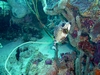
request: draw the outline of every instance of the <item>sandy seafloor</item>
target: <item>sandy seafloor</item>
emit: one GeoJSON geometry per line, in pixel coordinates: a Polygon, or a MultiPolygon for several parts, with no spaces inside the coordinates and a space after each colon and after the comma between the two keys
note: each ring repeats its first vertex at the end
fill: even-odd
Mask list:
{"type": "MultiPolygon", "coordinates": [[[[13,41],[1,41],[2,45],[3,43],[3,48],[0,49],[0,66],[2,66],[3,65],[4,67],[5,61],[7,58],[7,57],[9,54],[14,48],[22,43],[21,38],[17,39],[19,40],[13,41]]],[[[53,39],[52,41],[51,37],[49,37],[44,31],[43,34],[44,32],[43,38],[35,42],[48,42],[48,44],[41,44],[43,45],[33,44],[38,46],[36,47],[39,48],[39,51],[44,54],[47,54],[49,58],[55,57],[54,56],[54,50],[51,49],[53,48],[51,48],[53,44],[53,39]]],[[[60,53],[71,52],[72,50],[71,46],[70,48],[68,44],[63,44],[65,45],[59,45],[59,55],[60,57],[60,53]]]]}

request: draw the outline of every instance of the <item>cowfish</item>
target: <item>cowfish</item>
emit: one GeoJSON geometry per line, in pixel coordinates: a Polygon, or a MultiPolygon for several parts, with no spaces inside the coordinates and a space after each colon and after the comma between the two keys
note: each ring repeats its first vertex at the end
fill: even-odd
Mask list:
{"type": "Polygon", "coordinates": [[[59,25],[56,26],[54,30],[54,39],[56,43],[62,42],[67,36],[69,31],[70,31],[71,25],[69,22],[60,22],[59,25]]]}
{"type": "Polygon", "coordinates": [[[54,44],[52,48],[52,49],[56,49],[56,47],[55,47],[57,43],[60,43],[64,41],[68,35],[69,31],[70,31],[71,25],[69,22],[61,21],[54,29],[54,44]]]}

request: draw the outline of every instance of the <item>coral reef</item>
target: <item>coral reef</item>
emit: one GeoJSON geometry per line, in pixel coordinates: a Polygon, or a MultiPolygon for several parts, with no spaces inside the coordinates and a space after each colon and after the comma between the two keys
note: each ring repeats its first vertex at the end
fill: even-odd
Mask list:
{"type": "Polygon", "coordinates": [[[100,66],[98,65],[95,69],[95,75],[99,75],[100,73],[100,66]]]}
{"type": "Polygon", "coordinates": [[[78,29],[79,28],[75,27],[72,34],[71,34],[73,38],[77,38],[78,34],[78,29]]]}
{"type": "Polygon", "coordinates": [[[83,24],[84,28],[85,26],[88,31],[89,33],[90,31],[94,26],[95,24],[95,21],[91,19],[87,18],[85,20],[84,18],[83,24]]]}
{"type": "MultiPolygon", "coordinates": [[[[48,4],[47,6],[46,1],[43,7],[45,13],[51,15],[55,15],[62,14],[58,16],[63,16],[64,18],[65,19],[61,19],[61,21],[66,20],[71,23],[72,27],[71,25],[71,30],[69,32],[68,36],[67,36],[69,40],[69,43],[79,51],[79,53],[80,53],[76,59],[75,67],[76,75],[86,75],[88,74],[87,70],[89,69],[92,71],[88,73],[92,73],[93,71],[93,66],[92,66],[91,70],[89,67],[92,65],[95,65],[92,63],[99,63],[100,61],[100,60],[97,61],[96,59],[100,59],[98,58],[99,56],[99,54],[97,54],[99,50],[99,27],[100,29],[99,24],[99,20],[100,20],[99,16],[100,18],[99,11],[100,10],[99,3],[100,1],[96,0],[85,1],[79,0],[81,1],[75,0],[68,0],[64,1],[62,0],[56,1],[53,0],[50,2],[54,2],[49,6],[53,6],[51,8],[49,7],[50,10],[48,10],[48,4]],[[84,59],[86,59],[81,61],[80,61],[82,57],[84,59]],[[85,63],[85,65],[83,64],[81,63],[85,63]],[[91,65],[89,65],[90,62],[91,65]],[[86,57],[83,56],[85,55],[86,57]],[[87,33],[84,33],[85,32],[87,33]],[[84,68],[81,68],[82,67],[84,68]]],[[[47,2],[49,2],[48,0],[47,2]]],[[[58,36],[60,36],[59,34],[58,36]]]]}
{"type": "Polygon", "coordinates": [[[61,58],[49,58],[45,55],[44,55],[40,52],[39,51],[35,46],[33,46],[31,42],[29,43],[23,44],[14,49],[12,54],[10,54],[10,56],[6,62],[6,69],[9,74],[13,74],[15,75],[22,74],[27,75],[25,74],[34,75],[32,74],[37,75],[37,74],[40,75],[66,75],[68,73],[72,74],[73,75],[74,75],[74,60],[76,59],[75,54],[74,52],[70,53],[63,53],[61,54],[61,58]],[[59,64],[60,66],[58,67],[57,65],[59,60],[60,63],[59,64]],[[18,56],[16,60],[16,55],[18,56]],[[17,55],[16,53],[17,51],[17,55]],[[58,60],[55,60],[56,59],[58,60]]]}
{"type": "Polygon", "coordinates": [[[100,59],[100,41],[99,38],[96,44],[96,50],[94,56],[94,62],[97,66],[98,65],[100,61],[99,57],[100,59]]]}
{"type": "Polygon", "coordinates": [[[0,24],[5,24],[0,26],[0,38],[3,39],[12,40],[21,37],[23,38],[23,42],[31,41],[35,41],[42,38],[41,30],[44,30],[54,41],[54,47],[55,55],[53,59],[49,58],[48,58],[40,52],[36,48],[29,45],[17,48],[16,51],[9,59],[7,67],[9,71],[10,71],[12,75],[60,75],[93,75],[94,72],[97,75],[98,75],[99,71],[98,69],[100,61],[100,21],[100,1],[98,0],[50,0],[41,0],[43,1],[35,0],[11,0],[7,0],[9,4],[12,8],[11,9],[12,13],[8,15],[4,16],[4,18],[6,17],[8,21],[6,22],[8,23],[0,22],[0,24]],[[62,53],[60,57],[58,57],[59,45],[60,42],[65,42],[66,38],[69,40],[67,40],[68,42],[66,43],[70,43],[71,46],[74,47],[75,51],[77,52],[76,55],[72,53],[62,53]],[[40,2],[42,3],[44,12],[47,14],[46,17],[46,24],[43,24],[39,10],[40,8],[38,7],[40,2]],[[35,21],[33,20],[36,19],[35,21]],[[97,68],[96,70],[94,69],[97,68]]]}
{"type": "MultiPolygon", "coordinates": [[[[19,75],[18,74],[28,74],[29,68],[30,67],[30,62],[31,64],[39,64],[36,62],[37,59],[43,58],[43,55],[35,47],[30,46],[29,47],[26,45],[24,48],[23,46],[18,49],[17,50],[18,53],[20,49],[20,54],[17,53],[17,55],[19,55],[19,57],[17,57],[17,59],[16,59],[16,52],[15,51],[13,55],[11,55],[11,57],[9,58],[9,60],[7,64],[8,66],[7,66],[9,71],[10,70],[11,74],[19,75]],[[14,71],[16,71],[15,73],[14,71]],[[34,53],[35,53],[35,54],[34,53]],[[33,59],[32,59],[33,58],[33,59]],[[26,68],[25,67],[26,67],[26,68]],[[17,69],[16,69],[17,68],[17,69]],[[18,73],[17,73],[18,72],[18,73]]],[[[42,60],[41,60],[42,61],[42,60]]],[[[40,62],[40,61],[39,62],[40,62]]]]}
{"type": "Polygon", "coordinates": [[[97,22],[93,28],[91,32],[91,36],[94,38],[96,38],[96,37],[100,32],[99,27],[100,29],[99,25],[100,27],[100,22],[97,22]]]}
{"type": "Polygon", "coordinates": [[[87,33],[82,33],[80,37],[80,42],[78,44],[78,48],[84,50],[82,51],[87,52],[93,54],[94,54],[95,49],[95,45],[94,47],[89,41],[89,38],[87,33]]]}

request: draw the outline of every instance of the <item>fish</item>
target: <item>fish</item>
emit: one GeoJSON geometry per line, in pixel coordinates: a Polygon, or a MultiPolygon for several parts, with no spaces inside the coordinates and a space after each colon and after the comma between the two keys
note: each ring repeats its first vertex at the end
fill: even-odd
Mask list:
{"type": "Polygon", "coordinates": [[[64,41],[67,36],[70,30],[71,26],[72,25],[68,22],[64,22],[66,21],[62,22],[62,21],[55,27],[54,32],[54,39],[56,43],[59,43],[63,41],[63,39],[64,41]]]}

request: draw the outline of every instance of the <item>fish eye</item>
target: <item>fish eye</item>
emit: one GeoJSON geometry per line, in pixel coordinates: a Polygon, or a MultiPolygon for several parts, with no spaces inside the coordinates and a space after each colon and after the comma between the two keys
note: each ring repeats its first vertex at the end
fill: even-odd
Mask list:
{"type": "Polygon", "coordinates": [[[62,27],[66,26],[65,25],[65,23],[62,23],[62,27]]]}

